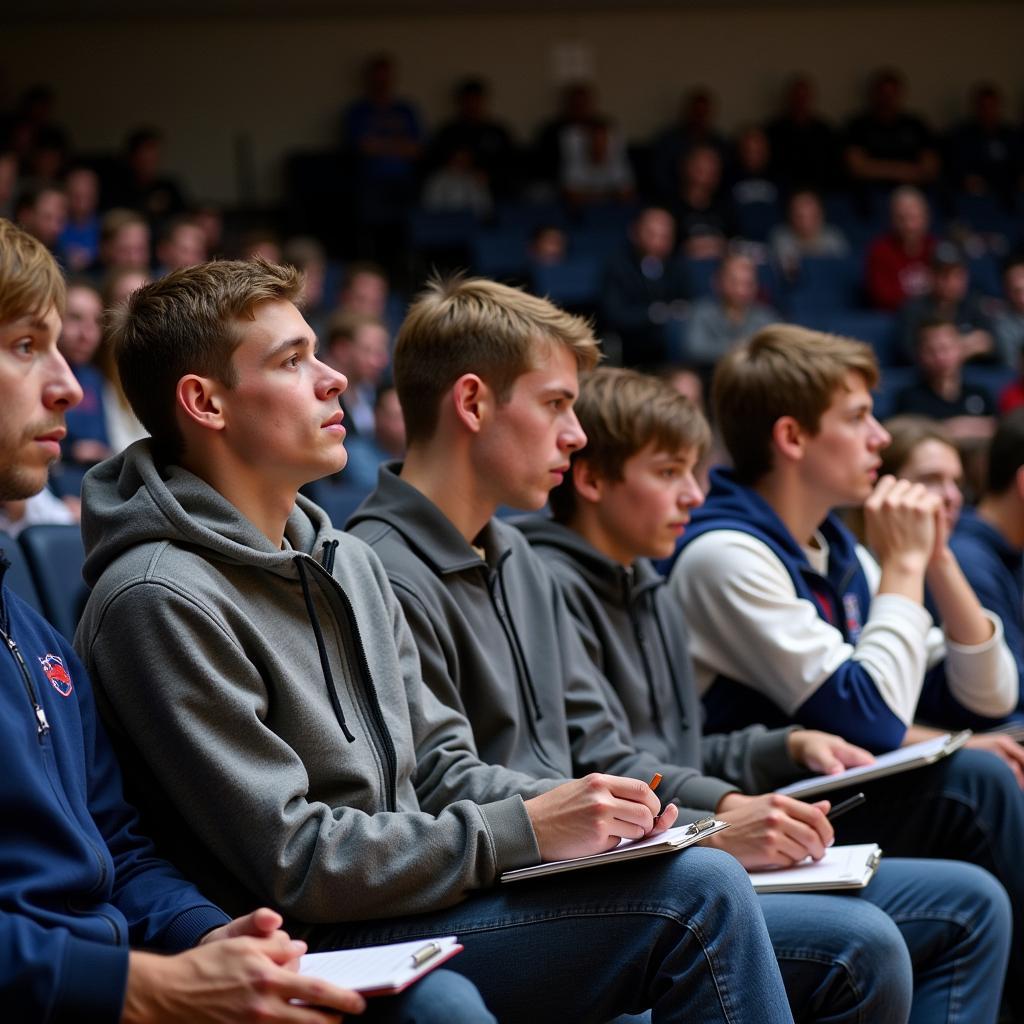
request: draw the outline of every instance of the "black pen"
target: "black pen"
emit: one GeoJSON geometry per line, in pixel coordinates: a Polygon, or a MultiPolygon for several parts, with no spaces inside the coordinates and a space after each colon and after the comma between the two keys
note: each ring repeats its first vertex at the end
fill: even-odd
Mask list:
{"type": "Polygon", "coordinates": [[[833,821],[843,814],[859,806],[867,800],[863,792],[859,792],[836,805],[830,810],[826,816],[829,821],[833,821]]]}

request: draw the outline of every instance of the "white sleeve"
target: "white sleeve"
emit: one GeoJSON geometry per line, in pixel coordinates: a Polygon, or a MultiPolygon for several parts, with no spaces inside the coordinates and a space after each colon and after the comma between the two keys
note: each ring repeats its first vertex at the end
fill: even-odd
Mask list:
{"type": "Polygon", "coordinates": [[[1019,683],[1016,663],[1005,641],[1002,619],[986,609],[982,610],[993,626],[993,635],[984,643],[976,645],[963,645],[950,640],[937,627],[931,631],[934,637],[929,636],[929,668],[945,657],[945,679],[950,692],[960,704],[976,714],[987,717],[1000,718],[1010,713],[1016,708],[1019,691],[1019,683]]]}
{"type": "MultiPolygon", "coordinates": [[[[899,595],[875,596],[869,617],[855,646],[845,642],[840,631],[821,618],[814,603],[798,596],[784,564],[764,543],[741,531],[717,530],[700,537],[684,548],[669,581],[682,604],[682,611],[690,630],[691,646],[699,689],[705,691],[717,675],[725,675],[758,689],[791,715],[848,661],[855,661],[867,673],[889,710],[906,725],[912,723],[926,668],[926,639],[933,620],[924,608],[899,595]]],[[[877,565],[867,577],[874,590],[878,576],[877,565]]]]}

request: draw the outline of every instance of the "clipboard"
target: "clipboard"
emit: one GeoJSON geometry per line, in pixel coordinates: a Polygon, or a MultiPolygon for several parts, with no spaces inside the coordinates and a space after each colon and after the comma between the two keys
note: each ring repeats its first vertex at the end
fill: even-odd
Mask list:
{"type": "Polygon", "coordinates": [[[757,893],[828,892],[860,889],[866,887],[874,876],[882,857],[882,851],[876,843],[830,847],[820,861],[815,862],[809,858],[798,864],[788,868],[748,873],[752,884],[757,893]]]}
{"type": "Polygon", "coordinates": [[[430,939],[420,939],[407,942],[302,955],[298,973],[320,978],[333,984],[360,992],[363,996],[392,995],[398,993],[463,950],[455,935],[430,939]]]}
{"type": "Polygon", "coordinates": [[[604,852],[583,857],[543,863],[506,872],[501,875],[500,882],[506,883],[586,868],[606,865],[617,862],[679,851],[730,826],[728,822],[709,817],[687,825],[674,827],[658,835],[639,840],[622,840],[616,847],[604,852]]]}
{"type": "Polygon", "coordinates": [[[835,774],[816,776],[796,782],[778,789],[777,793],[800,799],[805,799],[853,784],[865,782],[932,764],[950,755],[963,746],[973,733],[970,729],[953,734],[947,733],[922,742],[905,746],[878,756],[873,764],[855,767],[835,774]]]}

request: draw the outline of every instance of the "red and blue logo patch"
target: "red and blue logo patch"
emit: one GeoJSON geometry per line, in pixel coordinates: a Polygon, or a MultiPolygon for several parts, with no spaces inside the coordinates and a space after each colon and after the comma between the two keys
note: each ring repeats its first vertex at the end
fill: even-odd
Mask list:
{"type": "Polygon", "coordinates": [[[53,654],[48,654],[43,657],[39,657],[38,660],[46,677],[58,693],[64,697],[70,696],[73,690],[72,680],[65,666],[61,657],[53,654]]]}

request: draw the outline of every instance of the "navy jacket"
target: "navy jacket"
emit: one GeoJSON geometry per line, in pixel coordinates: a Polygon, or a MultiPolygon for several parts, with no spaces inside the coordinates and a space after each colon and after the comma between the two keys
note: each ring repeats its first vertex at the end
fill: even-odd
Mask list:
{"type": "MultiPolygon", "coordinates": [[[[749,534],[767,545],[788,570],[798,596],[811,602],[820,616],[837,629],[848,643],[856,644],[869,613],[872,594],[856,552],[856,540],[833,513],[818,527],[829,546],[830,556],[827,576],[820,575],[810,565],[801,547],[769,504],[753,490],[738,483],[729,469],[715,468],[711,475],[712,485],[705,505],[695,510],[679,549],[712,530],[735,530],[749,534]]],[[[754,680],[734,680],[719,676],[704,696],[707,711],[706,732],[731,731],[759,721],[771,728],[797,721],[807,728],[815,728],[841,734],[850,741],[876,751],[893,749],[901,744],[906,727],[887,705],[869,673],[855,659],[846,660],[796,711],[792,719],[759,691],[754,680]]]]}
{"type": "MultiPolygon", "coordinates": [[[[4,1020],[42,1022],[62,1020],[119,1021],[127,978],[129,945],[172,953],[187,948],[228,918],[165,862],[154,856],[152,845],[138,834],[136,813],[122,799],[120,771],[98,718],[89,679],[67,641],[5,586],[0,591],[0,638],[7,649],[0,654],[0,818],[4,821],[0,849],[0,1015],[4,1020]]],[[[146,687],[146,666],[135,666],[140,690],[146,687]]],[[[0,578],[8,565],[0,557],[0,578]]]]}

